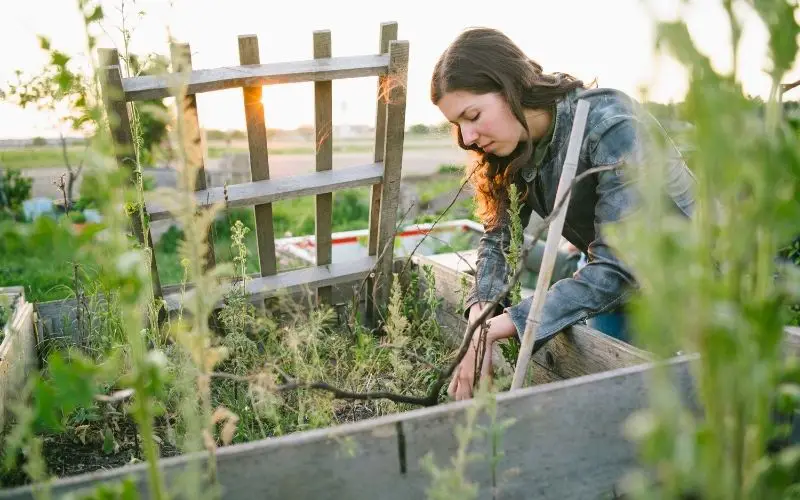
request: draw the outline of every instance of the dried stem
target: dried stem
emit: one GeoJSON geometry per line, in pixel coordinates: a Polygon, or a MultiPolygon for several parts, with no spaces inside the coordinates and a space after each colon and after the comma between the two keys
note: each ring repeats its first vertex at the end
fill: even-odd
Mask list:
{"type": "MultiPolygon", "coordinates": [[[[475,322],[469,324],[456,356],[445,370],[439,370],[436,381],[431,385],[427,394],[423,396],[411,396],[383,391],[359,393],[343,390],[324,382],[314,382],[294,381],[284,373],[282,375],[289,383],[275,387],[275,391],[280,392],[299,389],[312,389],[324,391],[332,394],[334,398],[349,400],[368,400],[385,399],[398,403],[404,403],[425,406],[433,406],[437,404],[440,391],[467,353],[476,330],[485,323],[489,316],[518,281],[525,267],[525,262],[530,251],[552,221],[563,208],[567,196],[564,196],[534,232],[531,243],[523,247],[519,264],[502,291],[498,293],[482,311],[475,322]]],[[[617,168],[616,164],[615,165],[592,168],[575,177],[565,194],[569,193],[578,182],[592,175],[617,168]]],[[[242,381],[251,381],[252,377],[244,377],[218,372],[212,372],[209,376],[242,381]]]]}

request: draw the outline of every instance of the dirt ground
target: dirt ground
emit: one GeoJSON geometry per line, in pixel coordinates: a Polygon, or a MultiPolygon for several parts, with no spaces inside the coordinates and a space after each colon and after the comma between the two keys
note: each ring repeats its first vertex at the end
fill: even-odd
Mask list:
{"type": "MultiPolygon", "coordinates": [[[[117,422],[118,428],[113,431],[116,445],[111,453],[106,454],[103,449],[103,443],[99,429],[95,426],[84,435],[84,442],[78,433],[67,433],[45,437],[43,443],[43,454],[50,474],[60,477],[65,477],[120,467],[138,461],[143,461],[143,456],[136,438],[136,427],[131,417],[117,422]]],[[[29,484],[29,479],[20,466],[13,470],[0,472],[0,485],[5,488],[29,484]]],[[[180,454],[179,450],[166,441],[165,425],[157,425],[156,434],[161,441],[160,452],[162,458],[180,454]]]]}

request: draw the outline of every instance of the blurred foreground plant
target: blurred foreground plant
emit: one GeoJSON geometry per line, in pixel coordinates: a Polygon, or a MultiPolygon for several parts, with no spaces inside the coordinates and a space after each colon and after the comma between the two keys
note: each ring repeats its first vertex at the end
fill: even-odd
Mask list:
{"type": "Polygon", "coordinates": [[[641,175],[642,209],[614,231],[613,242],[638,276],[641,289],[631,308],[636,340],[663,359],[680,351],[700,354],[691,365],[701,417],[681,401],[667,366],[653,371],[650,410],[634,415],[626,429],[639,443],[645,470],[629,477],[628,487],[639,498],[702,498],[706,499],[783,498],[800,478],[799,447],[786,448],[772,455],[768,445],[785,436],[775,413],[793,409],[800,382],[794,361],[784,362],[783,329],[789,320],[788,305],[797,300],[800,283],[798,271],[777,258],[779,251],[800,233],[800,141],[782,121],[777,92],[781,78],[796,59],[798,31],[793,0],[745,2],[722,1],[731,25],[733,57],[736,61],[743,13],[759,15],[769,33],[772,91],[767,103],[744,95],[735,64],[731,74],[720,74],[695,46],[683,21],[658,24],[658,47],[666,49],[687,68],[690,82],[681,118],[693,125],[687,136],[693,151],[691,165],[697,181],[696,203],[691,221],[668,212],[658,187],[666,172],[657,166],[678,160],[657,161],[653,156],[632,175],[641,175]]]}

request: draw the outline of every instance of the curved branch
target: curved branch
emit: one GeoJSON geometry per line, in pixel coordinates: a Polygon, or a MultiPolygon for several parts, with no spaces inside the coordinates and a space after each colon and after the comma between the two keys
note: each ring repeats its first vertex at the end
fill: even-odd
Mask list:
{"type": "MultiPolygon", "coordinates": [[[[492,312],[508,294],[513,287],[519,280],[521,275],[525,268],[525,264],[528,254],[553,220],[563,208],[568,193],[582,180],[597,173],[615,169],[617,165],[590,168],[574,178],[564,195],[554,207],[553,211],[539,223],[539,227],[534,230],[532,241],[523,247],[519,263],[514,273],[500,292],[489,302],[489,306],[484,308],[474,323],[469,324],[457,354],[445,370],[440,370],[436,379],[425,396],[411,396],[384,391],[368,392],[361,393],[343,390],[324,382],[314,382],[292,381],[276,387],[275,391],[280,392],[305,388],[324,391],[332,394],[334,398],[349,400],[368,400],[385,399],[398,403],[404,403],[425,406],[436,406],[442,388],[452,375],[467,353],[476,330],[487,320],[492,312]]],[[[245,377],[215,372],[210,375],[217,377],[245,381],[251,381],[252,377],[245,377]]],[[[283,374],[284,378],[288,380],[287,376],[283,374]]]]}

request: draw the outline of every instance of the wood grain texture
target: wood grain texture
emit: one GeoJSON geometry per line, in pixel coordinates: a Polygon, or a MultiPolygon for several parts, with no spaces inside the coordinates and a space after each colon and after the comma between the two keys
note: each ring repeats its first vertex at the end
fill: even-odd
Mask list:
{"type": "MultiPolygon", "coordinates": [[[[380,181],[383,177],[383,164],[368,164],[328,171],[232,185],[227,186],[227,208],[243,207],[271,203],[278,201],[354,187],[368,186],[380,181]]],[[[195,196],[198,205],[203,206],[218,203],[225,203],[225,188],[217,187],[197,192],[195,196]]],[[[148,211],[153,221],[172,218],[171,213],[154,202],[148,202],[148,211]]]]}
{"type": "MultiPolygon", "coordinates": [[[[205,190],[207,186],[204,159],[204,148],[201,137],[201,130],[197,105],[196,95],[190,94],[184,96],[181,103],[175,105],[181,105],[181,112],[183,133],[182,144],[186,145],[185,149],[188,161],[197,166],[197,173],[194,190],[198,191],[205,190]]],[[[171,60],[173,73],[187,73],[192,71],[191,49],[189,43],[173,43],[170,47],[171,60]]],[[[211,229],[209,229],[206,240],[206,244],[204,268],[208,270],[214,267],[216,263],[214,248],[213,244],[214,240],[211,229]]]]}
{"type": "Polygon", "coordinates": [[[784,329],[784,353],[789,355],[800,356],[800,327],[790,326],[786,326],[784,329]]]}
{"type": "MultiPolygon", "coordinates": [[[[262,100],[262,89],[260,85],[253,84],[243,88],[244,107],[245,111],[250,158],[251,181],[262,181],[269,180],[268,154],[264,108],[262,100]]],[[[261,276],[274,275],[277,271],[272,211],[272,203],[262,203],[254,206],[256,231],[261,276]]],[[[256,35],[243,35],[238,38],[239,45],[240,65],[257,65],[261,62],[258,41],[256,35]]]]}
{"type": "MultiPolygon", "coordinates": [[[[186,151],[190,161],[199,168],[194,186],[196,190],[203,190],[207,187],[199,117],[196,95],[187,93],[180,104],[181,108],[183,135],[182,140],[186,146],[186,151]]],[[[175,43],[170,45],[170,50],[173,73],[179,78],[183,75],[192,71],[191,49],[189,43],[175,43]]]]}
{"type": "Polygon", "coordinates": [[[409,52],[409,45],[407,41],[391,41],[389,45],[389,70],[387,76],[386,90],[387,102],[386,137],[384,148],[384,177],[382,185],[381,202],[377,243],[377,255],[379,260],[374,291],[376,303],[374,307],[386,307],[392,276],[392,267],[402,165],[405,126],[407,77],[409,52]]]}
{"type": "MultiPolygon", "coordinates": [[[[385,75],[380,75],[378,79],[376,102],[376,110],[374,156],[374,162],[383,164],[386,130],[387,97],[385,93],[387,89],[386,84],[387,80],[385,75]]],[[[370,192],[370,207],[368,225],[368,255],[377,255],[378,239],[378,228],[380,216],[381,196],[383,188],[382,183],[372,185],[370,192]]],[[[379,54],[389,54],[389,43],[397,39],[398,31],[397,22],[381,23],[379,41],[379,54]]],[[[375,326],[375,308],[373,292],[375,281],[369,277],[366,288],[366,323],[370,326],[375,326]]]]}
{"type": "MultiPolygon", "coordinates": [[[[364,55],[329,58],[321,60],[307,60],[262,64],[256,63],[243,63],[239,66],[194,70],[189,75],[187,93],[192,94],[244,87],[258,87],[269,85],[342,79],[376,76],[386,74],[389,61],[388,55],[364,55]]],[[[173,83],[169,77],[164,75],[128,77],[124,81],[125,100],[136,101],[170,97],[172,93],[171,87],[173,83]]]]}
{"type": "Polygon", "coordinates": [[[0,428],[4,428],[5,421],[12,416],[10,412],[11,404],[15,402],[18,394],[21,394],[23,387],[33,370],[37,369],[38,359],[36,348],[37,343],[34,328],[34,310],[33,305],[25,300],[23,287],[0,287],[0,296],[6,297],[13,308],[13,312],[3,327],[3,338],[0,344],[0,428]]]}
{"type": "Polygon", "coordinates": [[[512,389],[521,388],[525,381],[525,372],[531,357],[541,322],[542,313],[551,280],[563,228],[571,194],[570,187],[575,176],[586,124],[589,108],[589,102],[581,99],[577,104],[566,155],[561,172],[556,195],[557,203],[564,202],[564,209],[559,211],[549,226],[544,251],[541,262],[531,306],[530,306],[521,340],[516,367],[512,383],[512,389]]]}
{"type": "MultiPolygon", "coordinates": [[[[316,81],[314,85],[315,106],[316,158],[316,172],[331,171],[333,164],[333,108],[332,81],[316,81]]],[[[332,231],[333,193],[321,193],[316,196],[315,203],[315,230],[316,262],[317,266],[330,264],[332,257],[332,231]]],[[[331,39],[331,32],[326,30],[313,32],[313,53],[315,59],[330,58],[332,54],[331,39]]],[[[331,296],[331,287],[322,287],[317,289],[317,298],[319,303],[330,304],[331,296]]]]}
{"type": "MultiPolygon", "coordinates": [[[[478,458],[468,466],[465,476],[479,488],[478,498],[492,498],[492,488],[498,489],[498,498],[600,498],[610,493],[629,469],[637,465],[636,448],[622,435],[622,426],[632,413],[648,406],[647,376],[652,365],[644,365],[500,394],[496,397],[498,421],[514,420],[503,433],[495,485],[490,474],[491,446],[485,435],[476,437],[467,449],[478,458]]],[[[237,499],[266,498],[346,498],[352,500],[373,499],[378,491],[382,499],[424,498],[433,478],[421,463],[428,453],[439,467],[448,467],[458,448],[455,427],[464,424],[467,412],[478,403],[473,400],[449,403],[354,423],[222,448],[217,451],[217,468],[224,498],[237,499]]],[[[146,496],[146,463],[53,482],[51,491],[56,497],[127,477],[135,478],[139,491],[146,496]]],[[[684,357],[669,361],[667,367],[681,395],[688,401],[695,395],[689,370],[692,358],[684,357]]],[[[203,463],[205,453],[163,459],[159,465],[166,474],[168,484],[174,484],[177,477],[191,463],[203,463]]],[[[0,491],[0,499],[33,499],[30,486],[0,491]]],[[[477,424],[487,426],[491,423],[485,410],[478,411],[477,424]]]]}
{"type": "MultiPolygon", "coordinates": [[[[124,99],[125,95],[122,86],[122,76],[119,64],[119,55],[115,49],[99,49],[98,54],[102,66],[101,75],[101,91],[113,144],[114,152],[118,167],[125,170],[127,174],[127,184],[132,187],[137,181],[136,176],[136,161],[130,117],[127,104],[124,99]]],[[[146,232],[142,226],[142,221],[138,213],[130,217],[131,228],[140,243],[152,250],[154,248],[151,233],[148,226],[146,232]]],[[[155,255],[155,251],[151,251],[150,270],[154,298],[162,298],[162,293],[155,255]]]]}
{"type": "Polygon", "coordinates": [[[99,49],[98,52],[102,69],[101,86],[104,104],[110,129],[116,160],[119,167],[128,170],[128,181],[131,185],[135,183],[134,175],[136,167],[135,153],[133,145],[133,139],[128,107],[125,101],[125,95],[122,86],[123,79],[120,67],[118,52],[114,49],[99,49]]]}
{"type": "MultiPolygon", "coordinates": [[[[314,266],[288,271],[279,272],[274,275],[257,277],[248,281],[245,287],[245,293],[251,301],[282,295],[288,295],[317,288],[361,280],[374,269],[376,261],[375,257],[364,257],[339,263],[335,263],[323,266],[314,266]]],[[[174,310],[180,305],[181,293],[177,292],[164,297],[170,310],[174,310]]],[[[193,288],[185,293],[183,300],[187,302],[192,300],[193,288]]],[[[220,301],[215,307],[220,307],[224,305],[220,301]]],[[[228,283],[220,286],[230,286],[228,283]]]]}

